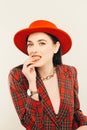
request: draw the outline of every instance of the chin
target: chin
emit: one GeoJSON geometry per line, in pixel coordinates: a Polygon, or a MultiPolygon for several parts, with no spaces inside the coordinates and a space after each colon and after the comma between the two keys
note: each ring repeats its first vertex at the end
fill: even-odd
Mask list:
{"type": "Polygon", "coordinates": [[[43,66],[39,63],[35,63],[34,66],[36,67],[40,67],[43,66]]]}
{"type": "Polygon", "coordinates": [[[38,68],[43,66],[43,64],[41,63],[36,63],[34,64],[36,68],[37,67],[38,68]]]}

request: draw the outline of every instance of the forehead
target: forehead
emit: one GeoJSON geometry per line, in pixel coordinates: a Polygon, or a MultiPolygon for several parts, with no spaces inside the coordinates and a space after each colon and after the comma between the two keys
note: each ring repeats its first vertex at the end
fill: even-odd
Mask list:
{"type": "Polygon", "coordinates": [[[43,39],[47,38],[45,39],[51,39],[49,35],[43,32],[37,32],[30,34],[28,37],[28,39],[39,38],[40,39],[41,38],[45,38],[43,39]]]}

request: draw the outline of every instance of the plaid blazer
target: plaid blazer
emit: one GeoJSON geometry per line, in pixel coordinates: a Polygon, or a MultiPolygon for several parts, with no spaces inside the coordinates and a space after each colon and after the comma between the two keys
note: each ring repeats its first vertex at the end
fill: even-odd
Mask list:
{"type": "Polygon", "coordinates": [[[80,109],[80,105],[78,97],[78,89],[77,76],[77,72],[75,68],[71,66],[63,65],[58,65],[56,68],[57,77],[58,79],[58,83],[60,95],[60,100],[59,113],[57,114],[55,114],[54,110],[44,85],[42,81],[38,75],[37,76],[36,85],[37,83],[37,88],[39,92],[39,101],[37,101],[31,98],[27,95],[27,90],[29,87],[28,81],[27,80],[23,74],[21,70],[22,70],[22,66],[19,66],[12,69],[9,74],[9,82],[10,90],[13,102],[16,109],[18,115],[22,124],[26,129],[27,130],[77,130],[75,129],[83,125],[87,125],[87,116],[83,115],[82,111],[80,109]]]}

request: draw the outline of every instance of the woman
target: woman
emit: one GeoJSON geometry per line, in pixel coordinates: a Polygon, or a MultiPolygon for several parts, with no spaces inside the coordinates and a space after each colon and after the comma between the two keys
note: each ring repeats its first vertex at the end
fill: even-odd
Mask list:
{"type": "Polygon", "coordinates": [[[70,50],[72,43],[70,36],[65,32],[62,30],[57,28],[55,24],[51,23],[50,21],[42,20],[39,20],[32,22],[28,28],[21,30],[15,34],[14,38],[14,42],[17,48],[23,52],[28,55],[28,59],[26,60],[24,64],[14,68],[10,71],[9,78],[9,80],[10,90],[14,105],[16,109],[18,115],[23,126],[28,130],[76,130],[76,129],[80,130],[87,129],[87,118],[82,112],[80,109],[80,105],[78,97],[78,93],[77,72],[75,68],[75,67],[70,66],[62,64],[61,55],[65,54],[70,50]]]}

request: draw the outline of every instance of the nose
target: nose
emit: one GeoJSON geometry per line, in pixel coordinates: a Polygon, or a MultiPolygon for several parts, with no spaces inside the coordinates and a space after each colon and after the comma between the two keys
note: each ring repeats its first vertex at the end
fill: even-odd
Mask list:
{"type": "Polygon", "coordinates": [[[37,45],[33,45],[32,49],[29,50],[30,55],[34,55],[39,52],[39,49],[37,45]]]}
{"type": "Polygon", "coordinates": [[[38,46],[36,45],[34,45],[32,49],[32,52],[36,53],[37,51],[38,53],[38,46]]]}
{"type": "Polygon", "coordinates": [[[33,51],[35,51],[35,53],[38,49],[37,45],[34,45],[33,47],[33,51]]]}

